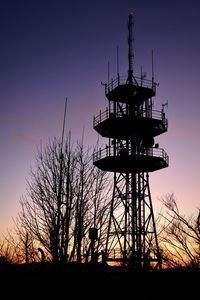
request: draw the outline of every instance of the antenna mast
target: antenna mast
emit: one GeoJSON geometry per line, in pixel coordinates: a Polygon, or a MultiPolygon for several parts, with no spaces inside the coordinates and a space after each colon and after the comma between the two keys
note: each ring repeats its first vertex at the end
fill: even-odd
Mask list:
{"type": "Polygon", "coordinates": [[[62,131],[61,146],[61,155],[62,153],[63,141],[64,137],[65,125],[66,116],[67,102],[67,98],[66,96],[64,111],[63,126],[62,131]]]}
{"type": "Polygon", "coordinates": [[[119,70],[119,48],[117,45],[117,75],[118,85],[120,83],[120,79],[119,70]]]}
{"type": "Polygon", "coordinates": [[[54,256],[55,261],[57,261],[59,258],[59,250],[60,238],[59,236],[61,224],[60,225],[61,219],[61,210],[62,200],[62,196],[63,174],[63,163],[64,157],[62,149],[63,147],[64,134],[65,126],[66,113],[67,103],[67,97],[65,101],[64,115],[63,124],[61,141],[60,150],[60,164],[59,168],[60,168],[58,192],[57,205],[57,221],[55,233],[55,242],[53,246],[54,256]]]}
{"type": "Polygon", "coordinates": [[[134,57],[133,48],[133,29],[132,31],[133,23],[133,14],[129,14],[128,19],[128,60],[129,64],[128,75],[128,83],[131,84],[133,83],[133,61],[134,57]]]}

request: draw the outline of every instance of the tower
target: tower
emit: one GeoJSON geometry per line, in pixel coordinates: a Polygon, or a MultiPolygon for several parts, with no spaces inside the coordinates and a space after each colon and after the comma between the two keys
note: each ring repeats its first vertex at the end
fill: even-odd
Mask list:
{"type": "Polygon", "coordinates": [[[153,104],[152,99],[156,94],[156,85],[153,74],[151,80],[145,79],[142,73],[140,77],[135,76],[133,70],[133,38],[132,34],[133,24],[133,18],[131,13],[128,17],[128,59],[129,67],[127,76],[121,76],[117,73],[117,78],[105,84],[105,95],[108,101],[108,106],[105,111],[94,117],[93,126],[96,131],[103,137],[107,138],[108,143],[104,149],[99,149],[94,155],[93,164],[102,170],[114,173],[113,190],[110,209],[105,248],[106,260],[111,261],[118,262],[122,265],[128,265],[134,269],[138,270],[148,268],[161,268],[161,262],[150,190],[149,179],[149,173],[168,167],[169,161],[167,154],[155,141],[155,137],[166,132],[168,127],[168,123],[164,111],[164,105],[160,111],[153,109],[153,104]]]}

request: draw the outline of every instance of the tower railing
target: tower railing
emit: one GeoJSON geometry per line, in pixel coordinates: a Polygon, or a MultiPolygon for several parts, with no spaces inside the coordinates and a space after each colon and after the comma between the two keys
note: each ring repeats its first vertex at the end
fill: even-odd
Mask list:
{"type": "MultiPolygon", "coordinates": [[[[129,149],[122,149],[124,150],[115,148],[117,147],[105,145],[107,146],[103,149],[101,148],[93,154],[93,162],[103,159],[107,157],[126,156],[130,156],[133,154],[129,153],[132,151],[129,149]]],[[[140,147],[137,147],[136,152],[134,155],[143,156],[153,157],[162,158],[168,166],[169,162],[169,157],[163,148],[159,148],[153,147],[145,149],[140,147]]]]}
{"type": "MultiPolygon", "coordinates": [[[[127,75],[122,75],[115,78],[116,79],[112,79],[110,80],[112,81],[107,84],[105,84],[105,93],[107,94],[118,86],[127,84],[127,75]]],[[[137,76],[134,76],[134,78],[133,85],[147,88],[152,89],[155,93],[156,87],[156,83],[152,80],[151,80],[137,76]]]]}
{"type": "MultiPolygon", "coordinates": [[[[115,110],[107,107],[105,111],[100,111],[100,113],[96,116],[94,116],[93,121],[93,127],[97,126],[97,125],[106,120],[110,118],[116,118],[129,117],[129,114],[126,113],[126,108],[123,108],[122,110],[115,112],[113,111],[115,110]]],[[[168,125],[168,121],[165,116],[165,114],[163,110],[155,110],[141,109],[139,115],[137,116],[144,118],[148,118],[160,120],[162,121],[166,129],[167,129],[168,125]]]]}

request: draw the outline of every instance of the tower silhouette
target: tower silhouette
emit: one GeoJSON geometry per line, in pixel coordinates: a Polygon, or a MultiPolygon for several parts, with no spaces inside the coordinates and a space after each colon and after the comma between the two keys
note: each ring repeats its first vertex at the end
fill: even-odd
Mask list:
{"type": "Polygon", "coordinates": [[[108,143],[104,149],[99,149],[94,155],[93,164],[102,170],[114,173],[113,190],[110,209],[105,248],[106,260],[111,261],[118,262],[122,265],[128,265],[134,269],[155,268],[161,268],[161,260],[151,197],[149,181],[149,173],[159,170],[168,166],[169,161],[168,156],[164,150],[160,148],[158,143],[155,143],[154,138],[166,132],[168,127],[168,122],[165,116],[164,109],[164,104],[161,110],[154,110],[152,99],[156,94],[156,85],[152,71],[152,80],[147,80],[143,74],[139,77],[134,76],[133,67],[133,17],[131,13],[128,17],[128,57],[129,67],[127,76],[121,76],[117,73],[117,78],[105,84],[105,95],[108,100],[108,108],[104,111],[94,118],[93,128],[103,137],[108,138],[108,143]]]}

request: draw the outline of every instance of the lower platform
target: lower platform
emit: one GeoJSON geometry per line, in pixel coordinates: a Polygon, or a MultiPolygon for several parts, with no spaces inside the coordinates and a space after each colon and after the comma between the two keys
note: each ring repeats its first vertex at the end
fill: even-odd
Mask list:
{"type": "Polygon", "coordinates": [[[124,155],[114,155],[107,149],[100,150],[94,154],[93,164],[99,168],[104,171],[124,173],[130,173],[151,172],[156,171],[163,168],[168,167],[169,163],[169,159],[167,153],[162,149],[155,149],[151,148],[146,154],[124,155]]]}

